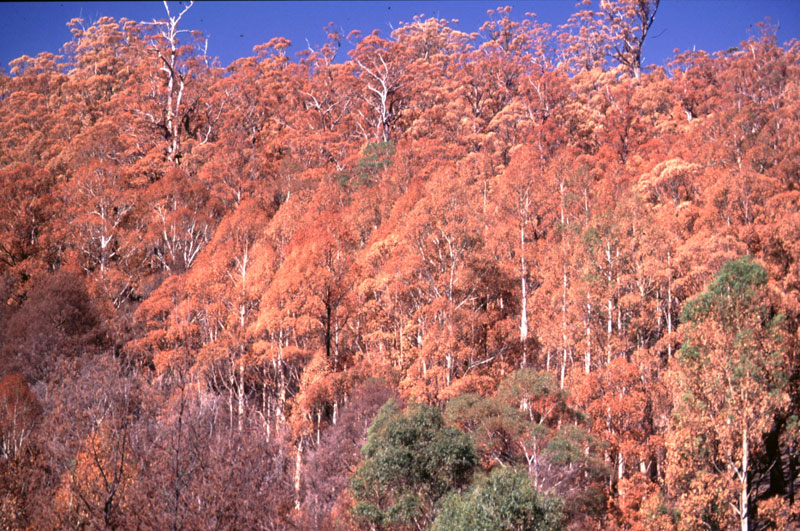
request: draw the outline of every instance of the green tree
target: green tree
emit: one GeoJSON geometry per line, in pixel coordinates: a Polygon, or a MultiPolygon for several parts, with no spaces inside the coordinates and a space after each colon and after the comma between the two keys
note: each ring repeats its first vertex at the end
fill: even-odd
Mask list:
{"type": "Polygon", "coordinates": [[[525,472],[509,468],[496,468],[489,476],[480,480],[467,492],[454,493],[446,498],[441,512],[433,523],[432,531],[471,530],[542,530],[561,529],[564,516],[561,509],[562,503],[560,499],[538,493],[531,485],[525,472]]]}
{"type": "Polygon", "coordinates": [[[531,487],[536,491],[563,498],[569,517],[601,513],[606,505],[603,494],[609,471],[603,460],[603,454],[607,449],[604,443],[596,438],[588,431],[591,421],[583,412],[568,405],[568,393],[559,389],[558,379],[553,373],[525,367],[509,375],[500,383],[494,397],[484,397],[470,393],[463,393],[448,402],[445,412],[445,418],[474,437],[477,452],[485,468],[497,465],[503,468],[526,467],[531,487]]]}
{"type": "Polygon", "coordinates": [[[725,264],[705,292],[689,300],[682,311],[684,341],[674,369],[675,394],[677,401],[673,427],[667,442],[669,454],[668,482],[681,497],[682,525],[692,529],[701,526],[731,527],[737,524],[745,531],[749,529],[751,486],[751,456],[772,424],[774,416],[787,401],[784,391],[787,381],[782,350],[781,324],[783,317],[773,315],[767,291],[767,271],[749,256],[725,264]]]}
{"type": "Polygon", "coordinates": [[[456,428],[446,425],[440,411],[433,406],[411,405],[405,414],[394,401],[390,400],[382,407],[367,434],[367,441],[362,449],[363,460],[351,481],[352,494],[355,501],[354,515],[357,520],[374,528],[395,528],[427,526],[436,516],[438,501],[451,490],[460,488],[468,483],[477,464],[477,458],[470,439],[456,428]]]}

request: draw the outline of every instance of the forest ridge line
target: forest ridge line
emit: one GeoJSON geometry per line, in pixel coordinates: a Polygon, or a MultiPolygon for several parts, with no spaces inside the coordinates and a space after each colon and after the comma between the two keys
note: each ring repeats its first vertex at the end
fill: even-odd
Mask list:
{"type": "Polygon", "coordinates": [[[19,58],[0,80],[0,458],[0,520],[5,527],[399,529],[423,528],[606,529],[786,528],[798,524],[797,344],[800,315],[800,129],[798,40],[779,46],[773,28],[763,25],[736,50],[679,53],[668,65],[642,69],[640,52],[656,15],[658,1],[605,1],[573,15],[569,31],[511,18],[510,7],[491,11],[481,44],[439,19],[415,20],[388,36],[361,35],[347,62],[333,61],[344,37],[329,27],[328,43],[289,60],[286,39],[273,39],[223,70],[204,54],[204,36],[184,29],[179,14],[153,24],[103,18],[87,28],[77,19],[63,54],[19,58]]]}

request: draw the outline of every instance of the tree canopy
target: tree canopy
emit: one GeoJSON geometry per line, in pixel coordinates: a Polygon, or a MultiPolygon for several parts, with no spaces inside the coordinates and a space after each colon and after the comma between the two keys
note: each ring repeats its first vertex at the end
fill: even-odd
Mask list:
{"type": "Polygon", "coordinates": [[[755,23],[738,47],[719,51],[679,51],[663,66],[642,62],[659,1],[604,0],[581,4],[566,24],[555,28],[506,6],[490,10],[479,32],[465,34],[452,20],[418,17],[386,33],[347,34],[328,24],[323,44],[290,56],[286,38],[274,37],[225,68],[207,54],[204,36],[188,26],[187,5],[152,24],[109,18],[69,21],[72,37],[60,52],[18,57],[0,81],[0,526],[11,528],[200,528],[339,529],[459,527],[607,529],[788,528],[800,526],[800,391],[800,42],[778,43],[775,26],[755,23]]]}

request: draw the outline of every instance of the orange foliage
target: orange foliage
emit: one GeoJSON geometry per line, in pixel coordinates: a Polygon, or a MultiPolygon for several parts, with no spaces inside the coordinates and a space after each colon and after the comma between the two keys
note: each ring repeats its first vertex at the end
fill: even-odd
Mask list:
{"type": "MultiPolygon", "coordinates": [[[[642,65],[642,52],[659,0],[592,1],[557,29],[503,6],[491,11],[478,33],[455,30],[456,21],[417,17],[386,36],[353,34],[350,57],[338,57],[345,36],[332,24],[325,27],[325,43],[289,57],[287,40],[276,36],[224,70],[204,52],[202,34],[184,31],[182,16],[147,24],[105,17],[88,26],[76,18],[63,55],[22,56],[0,80],[0,429],[2,457],[37,469],[49,481],[13,499],[22,523],[37,503],[50,507],[42,525],[112,526],[138,511],[154,470],[171,473],[178,490],[170,514],[147,522],[178,522],[189,488],[210,500],[193,521],[213,527],[224,521],[199,514],[235,504],[217,493],[227,471],[244,469],[236,445],[255,437],[278,450],[248,481],[273,477],[281,510],[294,503],[297,526],[346,521],[347,479],[358,459],[357,441],[331,443],[329,433],[365,434],[367,419],[348,411],[352,400],[377,408],[360,390],[374,376],[405,398],[444,406],[459,400],[496,399],[499,385],[521,367],[545,380],[552,395],[510,403],[489,447],[485,464],[527,455],[529,470],[551,474],[532,481],[570,499],[569,526],[665,528],[735,521],[726,497],[731,486],[704,463],[696,436],[712,418],[675,415],[691,380],[677,369],[676,355],[687,338],[680,311],[727,261],[750,253],[765,266],[772,313],[783,315],[784,356],[780,367],[796,397],[800,338],[799,44],[779,45],[771,28],[761,25],[737,50],[679,53],[667,67],[642,65]],[[157,406],[144,400],[129,411],[133,431],[75,418],[77,442],[48,441],[38,423],[53,425],[70,371],[101,352],[127,376],[170,398],[157,406]],[[182,474],[203,460],[200,446],[189,451],[188,439],[231,461],[184,484],[182,474]],[[133,432],[157,445],[152,462],[127,450],[133,432]],[[518,412],[548,409],[558,396],[559,416],[508,424],[518,412]],[[343,475],[330,482],[308,479],[317,461],[343,475]],[[561,448],[542,462],[529,449],[544,440],[561,448]],[[592,487],[579,493],[575,475],[592,469],[592,487]],[[169,418],[171,442],[149,438],[169,418]],[[349,452],[346,466],[327,453],[340,446],[349,452]]],[[[797,483],[796,399],[754,416],[749,501],[765,525],[797,525],[798,512],[789,499],[797,483]]],[[[725,338],[709,324],[694,337],[715,352],[715,370],[725,372],[725,338]]],[[[248,524],[267,512],[248,506],[248,524]]],[[[274,521],[288,527],[288,509],[274,521]]]]}

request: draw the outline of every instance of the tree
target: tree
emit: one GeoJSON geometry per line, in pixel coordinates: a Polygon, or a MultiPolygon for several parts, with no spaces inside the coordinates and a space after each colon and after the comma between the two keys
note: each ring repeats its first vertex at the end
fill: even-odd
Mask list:
{"type": "Polygon", "coordinates": [[[404,414],[394,400],[390,400],[379,412],[368,432],[367,441],[362,450],[363,460],[350,483],[355,505],[353,511],[355,518],[361,522],[381,527],[421,526],[431,522],[437,514],[437,502],[450,490],[459,488],[468,483],[477,464],[477,460],[471,441],[456,428],[446,425],[440,412],[434,406],[412,405],[404,414]]]}
{"type": "Polygon", "coordinates": [[[448,402],[445,412],[446,419],[475,437],[476,450],[485,469],[497,466],[503,469],[511,467],[525,467],[531,487],[536,491],[561,498],[565,503],[565,512],[572,517],[585,518],[584,525],[588,525],[588,520],[602,511],[604,483],[609,473],[602,460],[603,443],[588,432],[588,420],[583,411],[569,407],[567,392],[560,390],[555,376],[549,372],[525,368],[512,373],[500,382],[494,397],[484,397],[470,393],[461,394],[448,402]]]}
{"type": "Polygon", "coordinates": [[[653,24],[660,0],[601,0],[600,6],[611,32],[612,38],[611,56],[631,71],[638,82],[641,77],[642,53],[644,42],[653,24]]]}
{"type": "Polygon", "coordinates": [[[184,374],[174,376],[175,385],[151,390],[150,404],[156,406],[157,417],[141,423],[138,443],[134,451],[139,479],[131,503],[138,510],[128,516],[125,528],[165,529],[236,528],[259,529],[291,529],[292,490],[291,485],[291,460],[281,448],[282,442],[279,437],[266,438],[265,427],[259,422],[250,423],[247,430],[231,429],[225,419],[227,406],[223,397],[208,391],[197,392],[196,383],[184,374]]]}
{"type": "Polygon", "coordinates": [[[77,357],[106,348],[109,343],[108,331],[101,312],[87,291],[83,280],[74,273],[61,270],[52,274],[41,274],[33,278],[24,303],[8,320],[0,353],[5,368],[10,372],[15,369],[24,375],[31,382],[47,380],[51,371],[60,359],[77,357]]]}
{"type": "Polygon", "coordinates": [[[21,454],[41,412],[41,407],[22,376],[16,373],[4,375],[0,382],[0,459],[14,459],[21,454]]]}
{"type": "Polygon", "coordinates": [[[359,464],[360,448],[366,441],[367,431],[379,410],[394,394],[387,381],[370,378],[356,386],[351,392],[346,405],[342,409],[338,421],[326,431],[317,447],[309,451],[303,463],[304,492],[303,501],[303,512],[308,520],[307,525],[316,529],[325,529],[333,527],[333,522],[345,516],[342,512],[348,499],[347,487],[351,476],[359,464]]]}
{"type": "Polygon", "coordinates": [[[442,511],[433,523],[432,530],[436,531],[453,530],[511,530],[540,531],[561,529],[564,515],[561,510],[561,501],[557,498],[540,494],[532,488],[525,473],[509,468],[497,468],[490,475],[475,483],[469,491],[452,494],[444,501],[442,511]]]}
{"type": "Polygon", "coordinates": [[[125,372],[110,354],[91,355],[88,351],[80,358],[60,361],[47,383],[48,392],[43,401],[45,415],[36,436],[45,469],[51,476],[36,486],[42,498],[30,500],[33,506],[40,505],[31,514],[31,526],[39,528],[75,527],[82,526],[109,529],[129,527],[127,518],[136,512],[134,502],[139,476],[135,460],[135,451],[143,446],[138,437],[137,420],[147,417],[146,401],[148,388],[145,382],[125,372]]]}
{"type": "Polygon", "coordinates": [[[162,178],[148,188],[145,199],[149,207],[149,230],[145,237],[145,242],[153,251],[151,259],[153,268],[171,272],[182,272],[189,269],[200,252],[210,239],[217,220],[208,215],[214,205],[209,199],[209,192],[202,183],[189,177],[183,170],[175,167],[168,170],[162,178]]]}
{"type": "Polygon", "coordinates": [[[685,340],[673,369],[676,409],[668,449],[671,469],[667,472],[670,485],[680,497],[684,526],[693,527],[703,524],[727,527],[737,522],[743,531],[750,529],[751,507],[751,459],[763,436],[771,427],[774,415],[786,404],[787,369],[782,352],[781,315],[773,315],[769,298],[766,270],[749,256],[725,264],[705,291],[686,302],[681,315],[685,340]]]}
{"type": "Polygon", "coordinates": [[[403,62],[396,57],[399,45],[395,42],[382,39],[375,32],[360,41],[351,53],[357,77],[364,86],[359,98],[363,103],[356,109],[362,120],[357,124],[365,140],[380,142],[389,141],[406,102],[403,93],[407,80],[403,62]]]}
{"type": "MultiPolygon", "coordinates": [[[[573,30],[573,34],[564,37],[572,54],[577,56],[580,65],[589,69],[601,62],[603,57],[611,58],[631,72],[637,81],[641,80],[642,53],[644,42],[653,24],[660,0],[599,0],[599,11],[585,10],[573,15],[565,28],[573,30]]],[[[592,3],[587,0],[583,3],[592,3]]]]}
{"type": "Polygon", "coordinates": [[[514,243],[510,255],[518,254],[517,275],[520,287],[520,308],[519,327],[522,352],[521,366],[525,368],[528,364],[529,332],[529,317],[528,312],[529,292],[536,288],[537,279],[532,277],[535,264],[531,257],[540,239],[543,239],[546,233],[544,213],[553,211],[550,205],[546,204],[547,198],[543,197],[546,193],[547,188],[541,168],[542,160],[536,157],[534,150],[524,146],[512,156],[510,164],[497,180],[497,202],[504,217],[508,217],[509,235],[514,243]]]}
{"type": "Polygon", "coordinates": [[[136,470],[131,459],[131,442],[127,424],[117,425],[118,419],[107,419],[104,414],[98,421],[98,427],[90,433],[68,470],[64,475],[62,486],[57,493],[58,512],[63,514],[63,524],[78,527],[84,526],[111,529],[122,527],[126,513],[130,508],[129,499],[135,487],[136,470]]]}
{"type": "Polygon", "coordinates": [[[185,125],[187,108],[192,108],[184,102],[186,87],[191,78],[187,66],[185,45],[181,46],[179,36],[184,33],[189,33],[189,30],[179,29],[180,21],[193,4],[191,0],[176,17],[170,13],[168,4],[164,0],[164,4],[167,14],[167,20],[153,21],[151,26],[159,28],[158,35],[153,37],[155,50],[159,60],[159,70],[166,79],[166,99],[161,110],[162,116],[160,124],[164,129],[164,136],[169,143],[167,149],[167,156],[170,161],[179,161],[181,154],[181,146],[182,130],[185,125]]]}
{"type": "Polygon", "coordinates": [[[408,212],[399,230],[404,238],[404,244],[396,249],[402,258],[397,265],[396,281],[401,283],[406,299],[413,299],[406,308],[412,309],[417,331],[416,348],[423,382],[430,385],[416,396],[434,395],[448,387],[469,369],[491,362],[497,354],[488,351],[484,326],[475,326],[493,304],[501,304],[493,297],[505,286],[505,279],[493,269],[493,263],[486,253],[484,234],[488,225],[480,218],[485,204],[482,184],[468,163],[455,170],[437,171],[424,186],[422,195],[408,212]]]}

